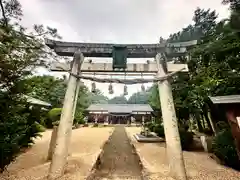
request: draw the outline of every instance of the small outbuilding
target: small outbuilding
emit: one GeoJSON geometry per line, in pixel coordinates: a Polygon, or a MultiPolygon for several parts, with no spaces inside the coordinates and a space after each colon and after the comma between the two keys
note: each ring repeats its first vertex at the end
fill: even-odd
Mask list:
{"type": "Polygon", "coordinates": [[[220,96],[210,97],[210,99],[213,104],[213,109],[212,107],[213,112],[212,114],[214,118],[214,119],[221,120],[227,119],[227,121],[229,124],[231,128],[232,134],[235,141],[236,146],[239,158],[240,160],[240,95],[230,95],[226,96],[220,96]]]}

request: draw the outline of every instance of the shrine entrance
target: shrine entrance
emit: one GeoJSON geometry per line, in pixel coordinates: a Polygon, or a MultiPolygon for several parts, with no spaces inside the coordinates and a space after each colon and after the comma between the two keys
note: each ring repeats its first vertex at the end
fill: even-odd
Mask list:
{"type": "Polygon", "coordinates": [[[130,113],[129,115],[123,114],[110,114],[110,119],[109,117],[110,121],[110,124],[127,124],[129,119],[130,119],[130,113]]]}
{"type": "MultiPolygon", "coordinates": [[[[83,79],[101,83],[109,83],[109,93],[113,94],[112,83],[118,83],[125,84],[124,89],[124,95],[128,84],[142,84],[152,82],[158,84],[165,135],[170,169],[172,176],[182,180],[187,178],[186,175],[180,141],[178,127],[169,78],[170,78],[180,72],[187,72],[188,68],[186,64],[179,64],[169,63],[176,57],[183,56],[187,58],[187,49],[197,43],[197,41],[182,42],[176,43],[169,43],[165,41],[155,44],[110,44],[88,43],[77,43],[57,41],[46,39],[46,45],[55,51],[58,56],[73,56],[73,61],[70,63],[58,63],[52,64],[51,70],[56,71],[69,72],[70,76],[68,81],[68,85],[62,111],[57,133],[56,145],[50,167],[48,178],[51,179],[56,179],[64,174],[64,168],[66,164],[68,152],[68,148],[71,136],[73,117],[74,117],[79,89],[82,84],[80,80],[83,79]],[[134,76],[140,75],[142,78],[130,79],[98,78],[94,76],[101,73],[121,74],[124,76],[131,76],[130,74],[135,73],[134,76]],[[85,57],[113,57],[113,63],[94,63],[90,60],[84,63],[85,57]],[[153,62],[147,61],[146,63],[138,64],[127,64],[127,58],[156,58],[153,62]],[[152,74],[157,76],[149,80],[142,77],[147,74],[152,74]],[[92,73],[93,76],[87,76],[86,73],[92,73]]],[[[93,82],[92,89],[94,90],[95,85],[93,82]]]]}

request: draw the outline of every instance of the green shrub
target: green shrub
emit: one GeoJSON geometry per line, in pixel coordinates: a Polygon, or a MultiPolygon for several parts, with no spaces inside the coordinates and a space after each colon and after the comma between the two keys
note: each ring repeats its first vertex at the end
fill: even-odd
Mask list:
{"type": "MultiPolygon", "coordinates": [[[[183,150],[189,150],[193,142],[193,133],[185,130],[184,128],[180,128],[179,132],[181,141],[181,145],[183,150]]],[[[154,132],[160,137],[165,138],[165,134],[163,125],[158,123],[159,124],[149,123],[148,122],[147,126],[149,129],[150,130],[154,132]]]]}
{"type": "Polygon", "coordinates": [[[230,129],[225,129],[220,132],[214,137],[212,145],[212,152],[226,165],[235,169],[236,169],[240,170],[240,162],[238,159],[238,157],[235,144],[234,145],[234,140],[232,136],[231,131],[230,129]]]}
{"type": "Polygon", "coordinates": [[[182,129],[180,129],[179,132],[180,136],[181,144],[183,150],[189,150],[191,147],[193,143],[193,133],[182,129]]]}
{"type": "Polygon", "coordinates": [[[61,113],[62,109],[63,108],[54,108],[50,110],[48,114],[49,118],[54,122],[54,121],[58,121],[60,118],[61,113]]]}
{"type": "Polygon", "coordinates": [[[153,132],[155,132],[159,137],[163,137],[164,139],[165,136],[164,131],[164,127],[160,124],[156,124],[153,128],[153,132]]]}
{"type": "Polygon", "coordinates": [[[23,148],[31,146],[34,143],[33,140],[34,137],[40,136],[39,132],[40,130],[38,122],[39,120],[38,113],[36,113],[36,109],[30,111],[29,107],[25,107],[23,103],[19,103],[21,102],[15,100],[9,96],[0,96],[0,134],[0,173],[13,161],[23,148]]]}
{"type": "Polygon", "coordinates": [[[84,124],[83,127],[88,127],[89,125],[88,124],[84,124]]]}
{"type": "Polygon", "coordinates": [[[52,128],[54,123],[60,120],[60,119],[62,108],[55,108],[51,109],[48,113],[48,118],[47,118],[45,123],[47,128],[52,128]]]}
{"type": "Polygon", "coordinates": [[[151,122],[147,122],[146,125],[147,128],[152,132],[154,132],[155,123],[151,122]]]}
{"type": "Polygon", "coordinates": [[[93,126],[94,127],[98,127],[99,126],[98,123],[94,123],[93,126]]]}
{"type": "Polygon", "coordinates": [[[38,132],[44,132],[45,131],[45,127],[39,123],[37,122],[36,121],[36,125],[38,132]]]}
{"type": "Polygon", "coordinates": [[[83,113],[80,111],[76,111],[74,120],[73,124],[75,125],[76,124],[84,124],[85,123],[83,113]]]}

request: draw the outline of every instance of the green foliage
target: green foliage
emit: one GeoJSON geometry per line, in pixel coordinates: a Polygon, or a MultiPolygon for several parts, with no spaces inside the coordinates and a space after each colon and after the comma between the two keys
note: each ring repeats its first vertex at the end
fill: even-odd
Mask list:
{"type": "Polygon", "coordinates": [[[32,110],[26,105],[24,100],[19,99],[19,97],[15,97],[6,93],[0,93],[0,133],[1,131],[0,140],[0,171],[2,172],[8,164],[10,164],[15,158],[22,148],[30,146],[33,142],[33,138],[39,136],[39,132],[44,131],[37,122],[39,119],[39,114],[36,110],[32,110]]]}
{"type": "Polygon", "coordinates": [[[148,102],[148,93],[146,92],[137,92],[133,94],[132,94],[128,100],[128,102],[126,103],[131,104],[147,104],[148,102]]]}
{"type": "Polygon", "coordinates": [[[48,113],[48,117],[45,123],[45,124],[47,128],[51,128],[53,127],[53,123],[54,123],[60,120],[60,119],[62,108],[55,108],[51,109],[48,113]]]}
{"type": "Polygon", "coordinates": [[[44,132],[46,130],[44,126],[39,123],[35,122],[36,123],[37,131],[40,132],[44,132]]]}
{"type": "Polygon", "coordinates": [[[64,99],[66,88],[66,84],[64,81],[64,79],[56,78],[52,76],[46,75],[42,76],[33,76],[23,80],[22,83],[24,84],[25,88],[25,94],[38,99],[45,101],[49,103],[54,107],[61,107],[64,99]]]}
{"type": "Polygon", "coordinates": [[[49,36],[54,37],[58,37],[56,29],[46,28],[42,25],[34,25],[34,31],[30,32],[21,25],[22,12],[21,5],[18,0],[7,0],[5,1],[0,1],[1,14],[0,21],[0,90],[0,157],[0,170],[3,171],[6,166],[11,163],[20,152],[22,148],[30,146],[33,142],[33,138],[39,135],[39,132],[42,130],[37,122],[40,122],[40,112],[34,108],[31,109],[29,105],[25,100],[21,98],[25,91],[25,85],[22,81],[32,74],[33,70],[38,66],[46,66],[46,60],[50,59],[52,52],[46,52],[43,38],[49,36]]]}
{"type": "Polygon", "coordinates": [[[146,125],[147,128],[152,132],[154,132],[155,123],[151,122],[147,122],[146,125]]]}
{"type": "Polygon", "coordinates": [[[54,108],[50,110],[48,114],[49,118],[54,122],[54,121],[58,121],[60,118],[61,113],[62,109],[63,108],[54,108]]]}
{"type": "Polygon", "coordinates": [[[223,0],[223,4],[230,4],[231,15],[230,16],[230,22],[231,28],[238,32],[240,32],[240,24],[239,26],[240,22],[240,4],[239,0],[223,0]]]}
{"type": "Polygon", "coordinates": [[[213,153],[226,165],[236,169],[240,170],[240,161],[239,161],[237,153],[235,143],[234,145],[234,140],[232,136],[231,131],[225,129],[217,134],[215,138],[213,139],[212,148],[213,153]]]}
{"type": "Polygon", "coordinates": [[[85,123],[83,113],[82,112],[77,110],[75,114],[75,116],[73,124],[84,124],[85,123]]]}
{"type": "Polygon", "coordinates": [[[94,123],[93,126],[94,127],[98,127],[100,125],[98,123],[94,123]]]}
{"type": "MultiPolygon", "coordinates": [[[[209,110],[209,96],[220,96],[238,94],[240,93],[240,66],[239,62],[240,40],[239,31],[236,32],[236,27],[233,27],[232,22],[234,13],[239,12],[239,0],[223,0],[230,5],[231,11],[230,21],[223,20],[219,22],[216,21],[217,17],[217,13],[209,9],[208,10],[197,8],[194,13],[193,19],[193,23],[180,31],[171,35],[167,40],[169,42],[176,42],[192,40],[198,40],[198,44],[193,48],[188,50],[191,57],[188,61],[186,57],[179,57],[174,60],[175,63],[187,63],[189,68],[189,74],[184,74],[180,73],[173,77],[171,82],[175,108],[177,117],[181,124],[187,124],[191,116],[193,120],[193,127],[198,127],[198,130],[202,132],[204,128],[209,130],[209,133],[212,131],[208,116],[209,110]],[[204,127],[206,123],[208,127],[204,127]]],[[[155,110],[160,108],[158,89],[156,84],[150,88],[149,99],[149,103],[155,110]]],[[[235,25],[239,25],[239,23],[235,23],[235,25]]]]}
{"type": "Polygon", "coordinates": [[[147,91],[149,92],[148,97],[148,99],[149,103],[154,110],[159,110],[161,107],[159,97],[159,93],[157,84],[155,84],[147,91]]]}
{"type": "Polygon", "coordinates": [[[96,88],[95,93],[89,92],[88,91],[87,96],[83,97],[85,99],[85,103],[86,101],[88,105],[93,104],[107,104],[108,102],[108,98],[105,96],[103,94],[98,88],[97,90],[96,88]],[[87,97],[87,100],[86,98],[87,97]]]}
{"type": "Polygon", "coordinates": [[[164,129],[163,125],[159,124],[157,124],[153,127],[153,131],[160,137],[164,137],[163,138],[165,137],[164,129]]]}
{"type": "Polygon", "coordinates": [[[115,97],[114,97],[107,102],[110,104],[127,104],[127,100],[125,96],[117,96],[115,97]]]}
{"type": "Polygon", "coordinates": [[[158,123],[153,122],[149,122],[145,124],[147,125],[146,126],[151,132],[155,132],[159,137],[163,137],[164,139],[165,135],[164,132],[164,128],[162,124],[158,122],[158,123]]]}
{"type": "Polygon", "coordinates": [[[191,147],[193,142],[193,133],[185,130],[181,130],[180,128],[179,132],[180,136],[181,144],[183,150],[190,150],[191,147]]]}
{"type": "MultiPolygon", "coordinates": [[[[183,150],[188,150],[190,149],[193,142],[193,133],[191,132],[189,132],[184,129],[180,128],[179,132],[180,136],[181,144],[183,150]]],[[[154,132],[160,137],[165,138],[164,126],[160,123],[147,122],[146,126],[150,131],[154,132]]]]}

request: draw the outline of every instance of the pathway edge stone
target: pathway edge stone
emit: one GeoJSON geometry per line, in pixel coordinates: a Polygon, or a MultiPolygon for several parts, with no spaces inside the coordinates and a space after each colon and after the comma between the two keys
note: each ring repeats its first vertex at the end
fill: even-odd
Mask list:
{"type": "Polygon", "coordinates": [[[112,128],[110,132],[109,131],[109,136],[107,140],[104,142],[103,143],[100,147],[100,149],[98,153],[97,152],[95,158],[94,163],[89,171],[89,173],[87,174],[85,179],[87,180],[92,178],[92,176],[95,172],[98,165],[99,167],[99,163],[103,162],[102,161],[102,156],[104,152],[103,147],[106,146],[104,145],[108,143],[115,129],[116,128],[112,128]]]}

